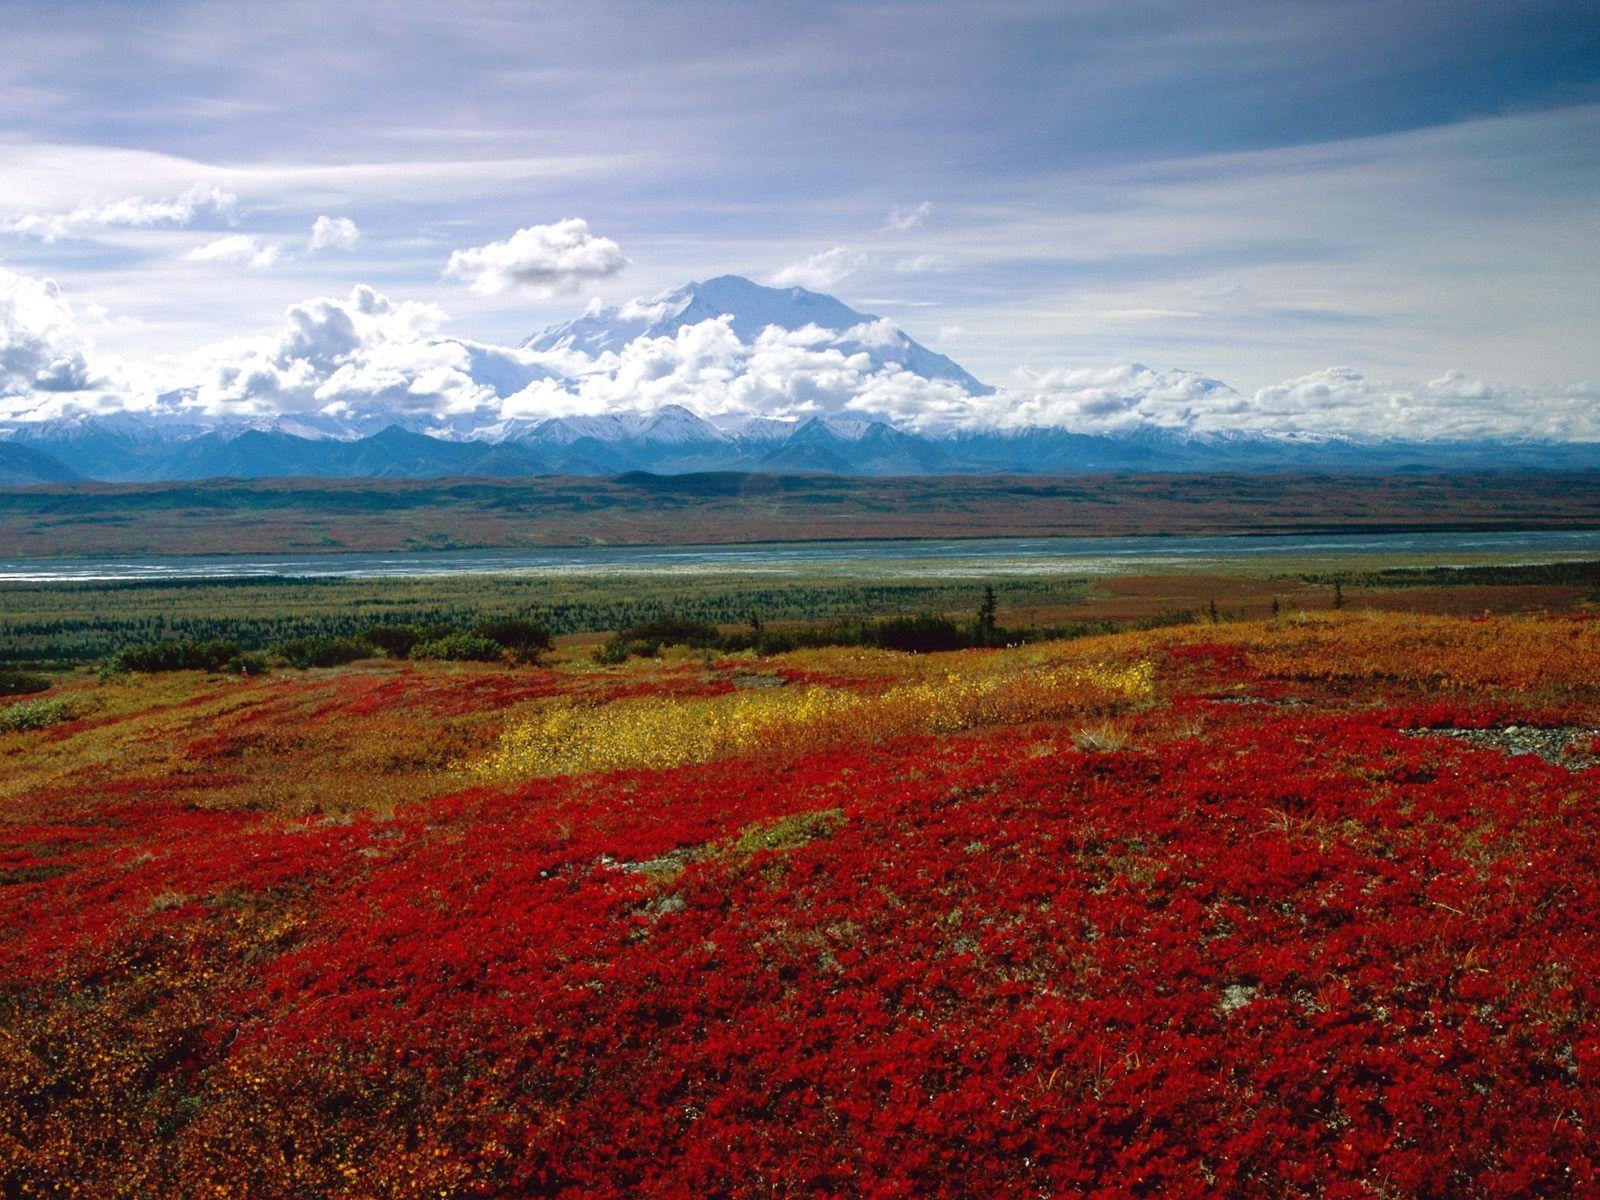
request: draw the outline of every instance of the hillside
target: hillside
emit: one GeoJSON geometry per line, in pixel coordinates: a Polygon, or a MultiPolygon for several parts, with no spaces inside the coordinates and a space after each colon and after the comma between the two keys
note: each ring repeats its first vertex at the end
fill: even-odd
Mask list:
{"type": "Polygon", "coordinates": [[[56,458],[31,447],[0,442],[0,488],[17,488],[49,483],[69,482],[82,478],[78,473],[56,458]]]}

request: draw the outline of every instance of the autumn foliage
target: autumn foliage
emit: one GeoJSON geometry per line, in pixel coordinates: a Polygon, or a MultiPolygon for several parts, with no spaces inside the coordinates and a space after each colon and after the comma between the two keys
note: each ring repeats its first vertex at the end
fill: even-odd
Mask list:
{"type": "Polygon", "coordinates": [[[1600,726],[1599,625],[1587,620],[1376,617],[1347,613],[1313,620],[1191,627],[1024,648],[927,656],[847,651],[619,667],[388,663],[236,680],[191,676],[57,687],[71,719],[0,735],[0,1195],[11,1197],[1228,1197],[1570,1197],[1600,1192],[1600,772],[1434,734],[1449,727],[1600,726]]]}

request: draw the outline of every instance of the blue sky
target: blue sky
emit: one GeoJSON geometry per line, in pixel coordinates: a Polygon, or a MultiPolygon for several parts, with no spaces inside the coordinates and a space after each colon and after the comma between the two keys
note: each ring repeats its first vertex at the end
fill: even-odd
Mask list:
{"type": "Polygon", "coordinates": [[[600,298],[611,303],[724,272],[810,284],[893,320],[986,379],[1139,362],[1206,373],[1248,391],[1340,364],[1387,379],[1431,380],[1448,371],[1530,388],[1600,379],[1600,6],[1589,0],[1378,0],[768,4],[198,3],[10,3],[0,68],[0,264],[7,272],[56,282],[97,348],[129,358],[169,355],[277,326],[287,305],[363,285],[445,310],[452,334],[507,344],[600,298]],[[574,217],[613,248],[571,273],[505,275],[498,290],[451,257],[574,217]]]}

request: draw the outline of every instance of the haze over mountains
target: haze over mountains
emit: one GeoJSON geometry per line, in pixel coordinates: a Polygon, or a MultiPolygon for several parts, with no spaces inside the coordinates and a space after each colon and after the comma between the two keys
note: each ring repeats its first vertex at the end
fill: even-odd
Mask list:
{"type": "MultiPolygon", "coordinates": [[[[434,312],[357,287],[349,301],[317,300],[293,307],[278,338],[186,365],[139,400],[134,384],[45,346],[33,375],[37,403],[0,420],[0,487],[84,479],[123,481],[213,478],[611,475],[634,470],[668,473],[723,470],[878,475],[1111,471],[1495,469],[1600,467],[1600,443],[1572,439],[1573,421],[1552,421],[1548,436],[1512,436],[1473,423],[1476,383],[1449,375],[1408,396],[1417,411],[1450,418],[1409,437],[1377,420],[1309,435],[1274,417],[1368,386],[1354,373],[1327,372],[1246,398],[1217,379],[1141,366],[1032,376],[1028,390],[999,391],[884,320],[807,289],[766,287],[737,276],[722,276],[628,304],[598,309],[530,336],[514,349],[438,335],[434,312]]],[[[1594,399],[1580,392],[1560,401],[1581,417],[1594,399]]],[[[1395,398],[1373,397],[1374,413],[1393,411],[1395,398]]]]}

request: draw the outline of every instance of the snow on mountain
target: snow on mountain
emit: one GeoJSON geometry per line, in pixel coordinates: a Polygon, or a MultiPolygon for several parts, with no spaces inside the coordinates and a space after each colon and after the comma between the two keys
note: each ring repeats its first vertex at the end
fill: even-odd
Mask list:
{"type": "Polygon", "coordinates": [[[752,416],[723,417],[715,422],[717,428],[731,437],[753,442],[780,441],[792,434],[801,423],[798,419],[752,416]]]}
{"type": "Polygon", "coordinates": [[[731,330],[744,345],[752,345],[771,327],[792,333],[814,328],[832,336],[826,342],[847,355],[865,354],[879,371],[895,365],[925,379],[950,381],[972,395],[988,395],[994,392],[951,360],[920,345],[886,320],[851,309],[836,298],[799,287],[776,288],[760,285],[740,276],[729,275],[687,284],[648,300],[597,309],[526,338],[520,348],[537,352],[576,351],[591,357],[617,352],[641,338],[675,337],[683,328],[728,316],[731,330]]]}
{"type": "Polygon", "coordinates": [[[585,439],[607,442],[637,441],[659,445],[683,445],[704,442],[725,442],[729,437],[712,424],[679,405],[668,405],[652,413],[627,412],[548,418],[520,435],[514,440],[566,445],[585,439]]]}
{"type": "Polygon", "coordinates": [[[153,419],[149,412],[124,410],[105,412],[71,412],[62,416],[36,419],[25,412],[0,421],[0,438],[22,442],[66,443],[101,438],[130,438],[144,440],[177,440],[201,435],[213,428],[210,423],[192,419],[153,419]]]}
{"type": "Polygon", "coordinates": [[[506,348],[443,335],[441,310],[357,286],[347,299],[320,298],[289,307],[276,333],[211,345],[180,358],[136,364],[87,358],[84,370],[37,384],[40,371],[0,378],[0,442],[25,451],[10,457],[47,477],[51,469],[98,479],[189,479],[223,475],[396,475],[733,471],[828,471],[858,474],[933,474],[980,471],[1069,473],[1081,470],[1335,470],[1600,465],[1595,385],[1510,390],[1451,372],[1424,384],[1384,384],[1336,367],[1245,396],[1208,375],[1137,364],[1018,371],[1015,387],[998,393],[889,323],[806,288],[770,288],[725,275],[627,304],[594,310],[506,348]],[[1537,413],[1534,438],[1505,415],[1522,409],[1537,413]]]}

